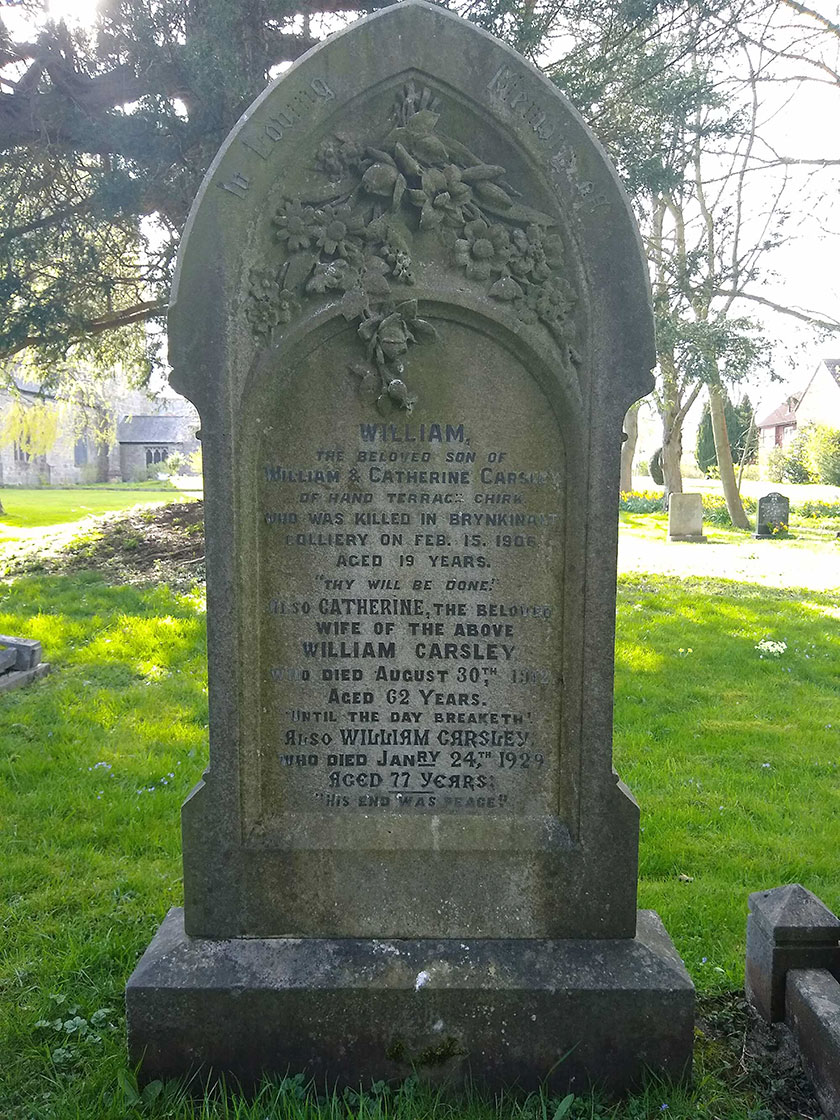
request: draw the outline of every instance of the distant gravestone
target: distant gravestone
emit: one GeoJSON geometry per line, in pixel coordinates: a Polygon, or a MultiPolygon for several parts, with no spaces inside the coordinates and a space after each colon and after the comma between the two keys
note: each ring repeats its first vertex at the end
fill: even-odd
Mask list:
{"type": "Polygon", "coordinates": [[[781,532],[786,532],[789,526],[790,510],[789,498],[778,492],[772,492],[759,498],[757,513],[755,538],[759,539],[776,536],[781,532]]]}
{"type": "Polygon", "coordinates": [[[668,540],[705,543],[707,539],[703,533],[703,518],[702,495],[698,493],[675,493],[670,496],[669,505],[668,540]]]}
{"type": "Polygon", "coordinates": [[[611,767],[618,470],[625,409],[650,389],[654,350],[645,262],[628,204],[603,153],[560,93],[514,52],[440,8],[408,0],[333,37],[275,82],[241,119],[208,173],[183,238],[170,327],[173,382],[201,412],[206,505],[211,766],[183,807],[185,909],[170,912],[127,985],[129,1048],[147,1078],[207,1069],[249,1081],[266,1072],[302,1071],[329,1085],[417,1074],[501,1086],[632,1085],[646,1068],[678,1076],[690,1068],[694,989],[656,914],[636,911],[638,807],[611,767]]]}

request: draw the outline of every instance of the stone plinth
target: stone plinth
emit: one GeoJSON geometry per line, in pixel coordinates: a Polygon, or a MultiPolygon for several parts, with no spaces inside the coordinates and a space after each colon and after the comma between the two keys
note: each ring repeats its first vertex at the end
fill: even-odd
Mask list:
{"type": "Polygon", "coordinates": [[[769,1023],[785,1019],[785,993],[786,975],[790,969],[830,969],[840,980],[840,920],[810,891],[799,884],[791,884],[753,893],[749,896],[750,911],[747,924],[745,986],[748,999],[769,1023]]]}
{"type": "Polygon", "coordinates": [[[647,1066],[675,1079],[689,1075],[693,1028],[694,988],[658,917],[652,911],[639,911],[637,937],[611,940],[506,940],[250,939],[210,940],[185,936],[181,909],[172,909],[139,964],[126,988],[131,1064],[142,1062],[144,1078],[223,1072],[248,1085],[267,1072],[302,1071],[318,1084],[358,1086],[376,1080],[396,1080],[414,1072],[428,1081],[461,1084],[473,1078],[488,1088],[583,1090],[595,1082],[614,1094],[639,1084],[647,1066]]]}

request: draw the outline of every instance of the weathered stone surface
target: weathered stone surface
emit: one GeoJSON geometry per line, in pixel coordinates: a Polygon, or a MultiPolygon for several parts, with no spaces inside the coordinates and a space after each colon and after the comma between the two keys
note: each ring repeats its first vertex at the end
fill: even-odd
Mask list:
{"type": "Polygon", "coordinates": [[[762,1016],[771,1023],[785,1019],[785,978],[789,969],[830,969],[840,978],[840,920],[811,892],[799,884],[790,884],[778,888],[752,893],[749,898],[750,913],[747,924],[745,983],[747,996],[762,1016]]]}
{"type": "Polygon", "coordinates": [[[19,638],[0,635],[0,645],[17,651],[16,669],[23,670],[34,668],[41,662],[42,654],[42,647],[40,642],[33,639],[19,638]]]}
{"type": "Polygon", "coordinates": [[[780,532],[786,531],[789,525],[790,515],[790,505],[789,500],[784,494],[773,492],[759,498],[757,510],[756,529],[755,538],[764,538],[776,536],[780,532]]]}
{"type": "Polygon", "coordinates": [[[575,112],[526,62],[460,19],[424,4],[408,3],[356,24],[296,65],[247,111],[207,176],[184,239],[171,318],[173,381],[200,409],[206,478],[211,770],[183,808],[187,931],[201,936],[632,936],[634,924],[638,808],[611,771],[611,738],[617,477],[625,407],[649,387],[654,348],[645,268],[631,215],[613,172],[575,112]]]}
{"type": "Polygon", "coordinates": [[[669,509],[668,540],[705,543],[707,539],[703,534],[703,520],[702,495],[698,493],[675,493],[670,496],[669,509]]]}
{"type": "Polygon", "coordinates": [[[413,1056],[436,1042],[404,996],[408,980],[373,992],[362,968],[382,939],[412,942],[412,964],[438,959],[454,970],[462,942],[485,963],[476,986],[450,990],[438,1016],[456,1021],[475,1075],[493,1083],[546,1076],[561,1041],[575,1034],[580,1069],[622,1085],[646,1065],[672,1073],[690,1061],[690,986],[677,965],[648,975],[652,941],[635,942],[638,808],[612,769],[612,703],[619,456],[624,412],[651,387],[654,346],[646,266],[626,198],[600,148],[564,97],[527,63],[487,35],[439,8],[410,0],[358,23],[301,60],[247,110],[208,172],[182,242],[170,324],[171,380],[200,410],[205,477],[211,766],[182,809],[186,945],[174,974],[144,984],[152,1014],[140,1014],[136,976],[129,985],[130,1048],[174,1072],[196,1056],[233,1069],[252,1034],[268,1056],[353,1081],[383,1075],[380,1030],[396,1016],[413,1056]],[[308,962],[325,949],[324,969],[344,945],[360,957],[341,960],[342,988],[320,986],[308,962]],[[480,955],[500,943],[508,984],[488,1007],[490,957],[480,955]],[[232,955],[198,1003],[190,1002],[194,970],[232,955]],[[207,1021],[214,1008],[238,1021],[230,1051],[207,1021]],[[262,945],[251,988],[248,943],[230,940],[221,956],[207,940],[234,938],[262,945]],[[267,995],[261,973],[266,959],[290,962],[267,995]],[[498,1045],[502,1025],[515,1022],[510,1044],[498,1045]],[[616,962],[593,987],[593,968],[616,962]]]}
{"type": "Polygon", "coordinates": [[[655,913],[640,910],[636,938],[612,940],[501,940],[257,939],[207,940],[184,935],[182,910],[171,910],[133,975],[126,990],[132,1064],[143,1060],[144,1077],[164,1077],[190,1070],[227,1071],[248,1084],[265,1071],[303,1071],[318,1083],[358,1086],[360,1079],[396,1079],[415,1072],[426,1079],[457,1084],[474,1077],[487,1087],[537,1089],[548,1075],[552,1091],[598,1083],[616,1093],[640,1082],[645,1065],[677,1078],[688,1074],[693,1030],[693,985],[655,913]]]}
{"type": "Polygon", "coordinates": [[[46,676],[50,671],[50,664],[42,662],[33,668],[24,670],[16,669],[3,673],[0,677],[0,693],[12,691],[18,688],[24,687],[46,676]]]}
{"type": "Polygon", "coordinates": [[[11,647],[4,647],[0,644],[0,674],[4,673],[16,666],[18,658],[18,649],[11,647]]]}
{"type": "Polygon", "coordinates": [[[831,1120],[840,1117],[840,983],[829,971],[817,969],[793,969],[787,973],[786,1021],[800,1048],[804,1065],[812,1081],[824,1115],[831,1120]]]}

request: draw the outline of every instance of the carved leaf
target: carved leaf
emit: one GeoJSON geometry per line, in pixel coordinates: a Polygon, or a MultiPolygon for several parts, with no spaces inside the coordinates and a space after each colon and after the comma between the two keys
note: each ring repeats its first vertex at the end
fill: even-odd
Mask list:
{"type": "Polygon", "coordinates": [[[505,173],[505,169],[499,165],[478,164],[461,170],[460,174],[463,181],[471,183],[477,183],[498,178],[505,173]]]}
{"type": "Polygon", "coordinates": [[[491,286],[489,293],[491,297],[504,301],[511,301],[523,296],[523,291],[520,285],[511,277],[502,277],[491,286]]]}
{"type": "Polygon", "coordinates": [[[340,309],[343,316],[348,322],[353,320],[360,316],[367,305],[367,298],[364,291],[360,289],[352,289],[343,295],[340,305],[340,309]]]}
{"type": "Polygon", "coordinates": [[[419,176],[423,170],[418,162],[406,149],[400,142],[395,143],[395,158],[398,165],[405,174],[419,176]]]}
{"type": "Polygon", "coordinates": [[[305,282],[318,259],[318,254],[308,251],[301,251],[290,255],[285,276],[285,288],[290,289],[297,289],[305,282]]]}
{"type": "Polygon", "coordinates": [[[509,210],[513,203],[513,201],[506,191],[495,183],[485,180],[480,180],[475,184],[477,193],[483,203],[489,203],[493,205],[498,209],[509,210]]]}
{"type": "Polygon", "coordinates": [[[395,212],[399,209],[406,187],[406,179],[401,173],[395,182],[393,195],[392,208],[395,212]]]}
{"type": "Polygon", "coordinates": [[[412,140],[412,149],[415,155],[421,159],[431,163],[443,163],[448,162],[449,156],[446,146],[437,136],[420,136],[412,140]]]}
{"type": "Polygon", "coordinates": [[[420,318],[412,318],[408,322],[411,331],[414,335],[417,342],[424,343],[431,343],[439,340],[439,334],[435,327],[428,321],[420,318]]]}
{"type": "Polygon", "coordinates": [[[433,112],[427,109],[423,109],[416,113],[407,120],[405,127],[412,137],[416,138],[429,136],[433,131],[439,119],[439,114],[433,112]]]}
{"type": "Polygon", "coordinates": [[[388,153],[379,149],[369,147],[367,150],[368,155],[376,161],[382,162],[394,166],[394,158],[388,153]]]}
{"type": "Polygon", "coordinates": [[[541,212],[526,206],[516,203],[506,206],[498,206],[494,203],[482,198],[482,207],[491,213],[503,217],[510,222],[523,225],[533,224],[547,227],[556,225],[555,219],[541,212]]]}

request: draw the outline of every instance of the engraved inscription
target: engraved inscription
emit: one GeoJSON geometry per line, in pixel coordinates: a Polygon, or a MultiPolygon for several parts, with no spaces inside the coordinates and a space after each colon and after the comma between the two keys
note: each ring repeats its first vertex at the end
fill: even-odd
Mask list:
{"type": "Polygon", "coordinates": [[[310,81],[309,86],[274,111],[271,116],[258,127],[249,127],[243,131],[240,141],[245,147],[265,160],[269,158],[274,144],[281,140],[291,130],[306,124],[311,118],[313,109],[336,99],[336,95],[332,88],[321,78],[315,78],[310,81]]]}
{"type": "Polygon", "coordinates": [[[251,186],[251,181],[249,177],[239,172],[235,172],[230,179],[220,184],[221,188],[231,193],[240,198],[244,198],[251,186]]]}
{"type": "MultiPolygon", "coordinates": [[[[419,409],[409,420],[370,423],[356,405],[331,418],[328,440],[308,442],[307,408],[315,419],[311,390],[286,403],[285,417],[270,417],[255,466],[259,507],[262,812],[268,820],[285,812],[470,813],[525,817],[556,813],[560,726],[560,657],[564,467],[559,433],[540,391],[519,364],[488,342],[470,340],[476,361],[445,415],[419,409]],[[492,406],[500,388],[511,377],[522,383],[523,414],[509,419],[492,406]]],[[[323,354],[300,377],[325,378],[323,354]]]]}

